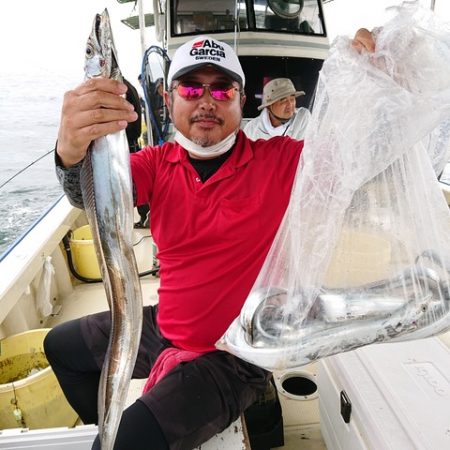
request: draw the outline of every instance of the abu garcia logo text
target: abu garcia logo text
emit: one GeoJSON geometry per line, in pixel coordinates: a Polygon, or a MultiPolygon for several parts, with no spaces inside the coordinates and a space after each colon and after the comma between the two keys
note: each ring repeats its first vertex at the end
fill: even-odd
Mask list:
{"type": "Polygon", "coordinates": [[[224,49],[221,45],[217,44],[213,41],[205,40],[194,43],[190,52],[190,56],[211,57],[218,57],[225,58],[225,53],[224,49]]]}

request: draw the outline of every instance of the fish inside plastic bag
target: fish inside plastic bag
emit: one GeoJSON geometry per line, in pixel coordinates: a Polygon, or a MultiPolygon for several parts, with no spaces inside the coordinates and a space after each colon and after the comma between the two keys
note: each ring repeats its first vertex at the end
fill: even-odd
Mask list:
{"type": "Polygon", "coordinates": [[[450,328],[450,212],[436,177],[447,160],[450,145],[450,27],[439,22],[432,12],[405,2],[395,17],[378,31],[376,52],[359,54],[351,47],[350,39],[343,37],[336,39],[320,74],[314,107],[288,208],[259,276],[238,317],[216,345],[248,361],[271,370],[295,367],[323,357],[373,343],[428,337],[450,328]]]}

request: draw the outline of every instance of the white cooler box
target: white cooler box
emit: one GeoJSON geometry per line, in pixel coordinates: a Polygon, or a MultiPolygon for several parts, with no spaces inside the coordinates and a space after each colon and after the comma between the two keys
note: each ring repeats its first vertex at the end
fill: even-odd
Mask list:
{"type": "Polygon", "coordinates": [[[380,450],[388,449],[403,450],[421,449],[440,450],[450,450],[450,350],[440,339],[434,338],[398,343],[373,345],[350,352],[326,358],[318,363],[318,378],[321,430],[328,450],[338,449],[345,450],[367,449],[380,450]]]}

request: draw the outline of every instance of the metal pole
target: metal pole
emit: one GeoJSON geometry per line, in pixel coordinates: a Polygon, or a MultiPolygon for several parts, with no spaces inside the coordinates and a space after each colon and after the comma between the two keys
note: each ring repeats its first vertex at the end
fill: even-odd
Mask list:
{"type": "Polygon", "coordinates": [[[234,50],[236,53],[237,54],[238,53],[237,44],[238,23],[239,17],[239,1],[241,0],[235,0],[234,20],[234,50]]]}
{"type": "MultiPolygon", "coordinates": [[[[141,52],[142,54],[141,59],[143,59],[146,50],[145,33],[145,16],[143,6],[143,0],[137,0],[138,5],[139,23],[140,36],[141,48],[141,52]]],[[[149,121],[150,115],[148,107],[147,102],[144,102],[145,106],[145,112],[147,131],[147,137],[149,145],[153,146],[153,138],[151,130],[152,130],[151,125],[151,121],[149,121]]],[[[146,82],[145,78],[142,83],[146,82]]]]}
{"type": "Polygon", "coordinates": [[[143,9],[143,0],[138,0],[138,5],[139,23],[140,37],[142,56],[144,55],[146,49],[145,36],[145,17],[143,9]]]}
{"type": "Polygon", "coordinates": [[[431,10],[433,10],[434,12],[435,6],[435,0],[431,0],[431,10]]]}
{"type": "MultiPolygon", "coordinates": [[[[162,32],[160,25],[159,5],[158,0],[153,0],[153,12],[154,16],[155,36],[157,41],[163,41],[163,37],[162,32]]],[[[166,17],[166,15],[163,16],[166,17]]]]}

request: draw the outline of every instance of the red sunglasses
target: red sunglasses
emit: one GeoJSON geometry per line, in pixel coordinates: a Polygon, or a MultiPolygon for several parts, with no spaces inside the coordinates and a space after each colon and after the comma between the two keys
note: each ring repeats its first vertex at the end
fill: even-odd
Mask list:
{"type": "Polygon", "coordinates": [[[220,84],[201,84],[184,82],[180,82],[170,90],[172,91],[176,89],[179,95],[183,98],[187,100],[196,100],[200,98],[204,95],[205,88],[207,88],[212,98],[219,101],[229,101],[233,99],[235,95],[235,93],[239,91],[239,88],[233,86],[220,84]]]}

